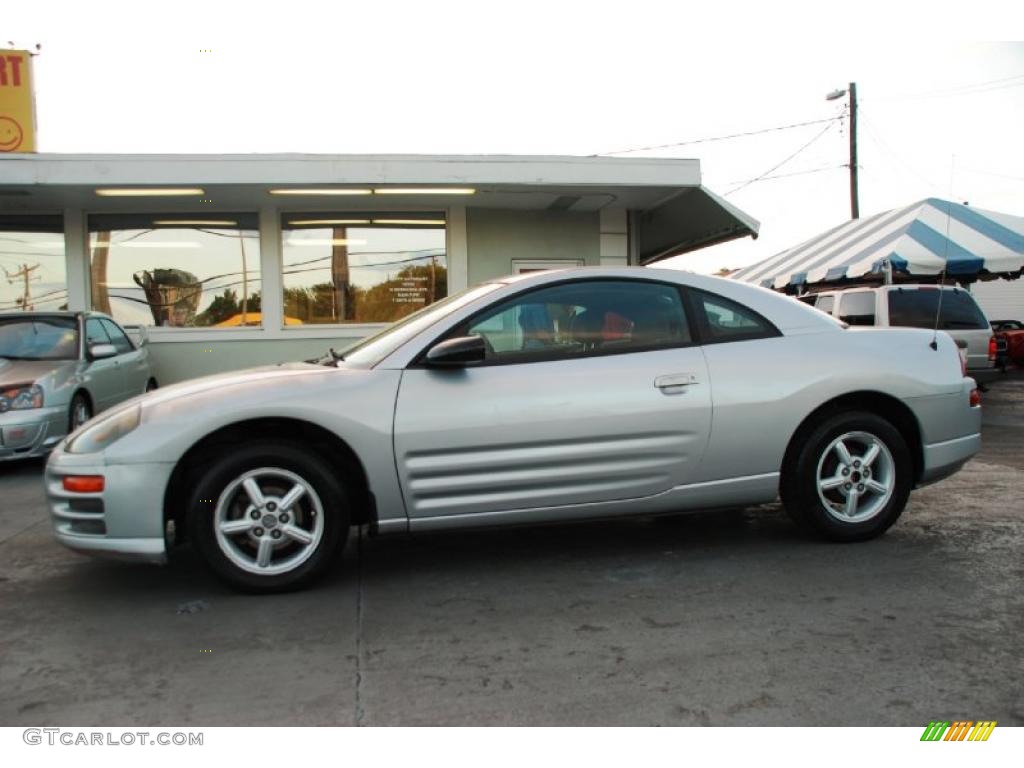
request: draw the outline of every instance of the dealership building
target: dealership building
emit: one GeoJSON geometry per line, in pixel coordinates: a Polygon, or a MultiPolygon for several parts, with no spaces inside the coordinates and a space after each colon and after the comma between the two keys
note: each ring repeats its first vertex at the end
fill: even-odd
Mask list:
{"type": "Polygon", "coordinates": [[[702,186],[698,160],[545,156],[163,155],[0,154],[0,310],[100,310],[129,326],[145,327],[158,380],[163,384],[219,371],[316,356],[332,346],[339,349],[415,310],[479,282],[511,273],[560,267],[642,265],[716,243],[757,234],[758,222],[702,186]]]}

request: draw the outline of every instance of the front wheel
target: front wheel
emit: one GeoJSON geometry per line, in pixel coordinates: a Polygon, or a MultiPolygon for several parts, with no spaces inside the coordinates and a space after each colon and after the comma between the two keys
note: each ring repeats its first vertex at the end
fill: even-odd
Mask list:
{"type": "Polygon", "coordinates": [[[783,468],[781,495],[786,510],[800,526],[822,537],[836,541],[861,541],[879,536],[895,523],[906,505],[912,485],[913,462],[906,441],[897,429],[887,420],[867,412],[852,412],[833,416],[821,422],[803,442],[792,465],[783,468]]]}
{"type": "Polygon", "coordinates": [[[69,410],[68,421],[68,434],[73,432],[89,420],[92,416],[92,408],[89,400],[83,393],[79,392],[72,399],[69,410]]]}
{"type": "Polygon", "coordinates": [[[296,444],[259,441],[248,445],[232,454],[215,461],[196,486],[189,512],[189,527],[192,538],[205,561],[219,577],[242,590],[256,592],[278,592],[303,586],[323,573],[347,536],[349,516],[344,491],[335,478],[337,473],[316,454],[296,444]]]}

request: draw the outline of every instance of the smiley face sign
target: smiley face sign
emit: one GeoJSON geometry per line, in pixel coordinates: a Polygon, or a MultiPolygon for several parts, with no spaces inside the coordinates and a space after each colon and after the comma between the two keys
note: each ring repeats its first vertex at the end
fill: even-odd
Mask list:
{"type": "Polygon", "coordinates": [[[0,115],[0,152],[12,152],[17,150],[22,145],[24,137],[24,132],[17,120],[12,117],[0,115]]]}
{"type": "Polygon", "coordinates": [[[32,84],[32,57],[28,51],[8,50],[0,50],[0,153],[28,153],[36,151],[34,96],[32,84]]]}

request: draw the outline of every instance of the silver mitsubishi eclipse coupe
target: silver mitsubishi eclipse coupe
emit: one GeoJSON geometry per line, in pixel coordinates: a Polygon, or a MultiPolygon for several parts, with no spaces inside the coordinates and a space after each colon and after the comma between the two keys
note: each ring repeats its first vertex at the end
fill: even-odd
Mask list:
{"type": "Polygon", "coordinates": [[[746,284],[671,270],[640,268],[585,268],[504,278],[478,285],[420,311],[354,346],[314,362],[284,364],[194,380],[129,400],[81,427],[56,447],[48,460],[45,481],[56,539],[75,551],[161,563],[177,543],[190,541],[217,575],[244,591],[268,592],[296,588],[323,573],[355,524],[380,533],[681,512],[770,502],[779,497],[798,525],[827,540],[858,541],[878,536],[897,521],[912,489],[956,472],[980,447],[980,400],[957,346],[946,333],[912,329],[851,328],[792,298],[746,284]]]}

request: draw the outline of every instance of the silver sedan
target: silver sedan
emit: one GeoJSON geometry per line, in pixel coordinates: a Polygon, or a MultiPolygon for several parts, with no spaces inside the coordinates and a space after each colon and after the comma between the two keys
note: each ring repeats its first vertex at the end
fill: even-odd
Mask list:
{"type": "Polygon", "coordinates": [[[980,447],[980,409],[974,381],[964,375],[957,347],[948,334],[912,329],[850,328],[796,300],[745,284],[670,270],[627,268],[546,272],[491,281],[432,305],[338,355],[190,381],[129,401],[76,432],[51,454],[45,478],[56,538],[73,550],[162,563],[175,542],[190,540],[216,574],[243,590],[272,591],[296,587],[323,573],[354,524],[387,533],[665,513],[781,501],[798,524],[816,535],[839,541],[869,540],[894,525],[914,487],[944,478],[959,469],[980,447]]]}
{"type": "Polygon", "coordinates": [[[135,344],[119,325],[105,314],[92,312],[0,312],[0,461],[44,455],[66,435],[89,420],[96,413],[156,387],[145,343],[135,344]]]}

